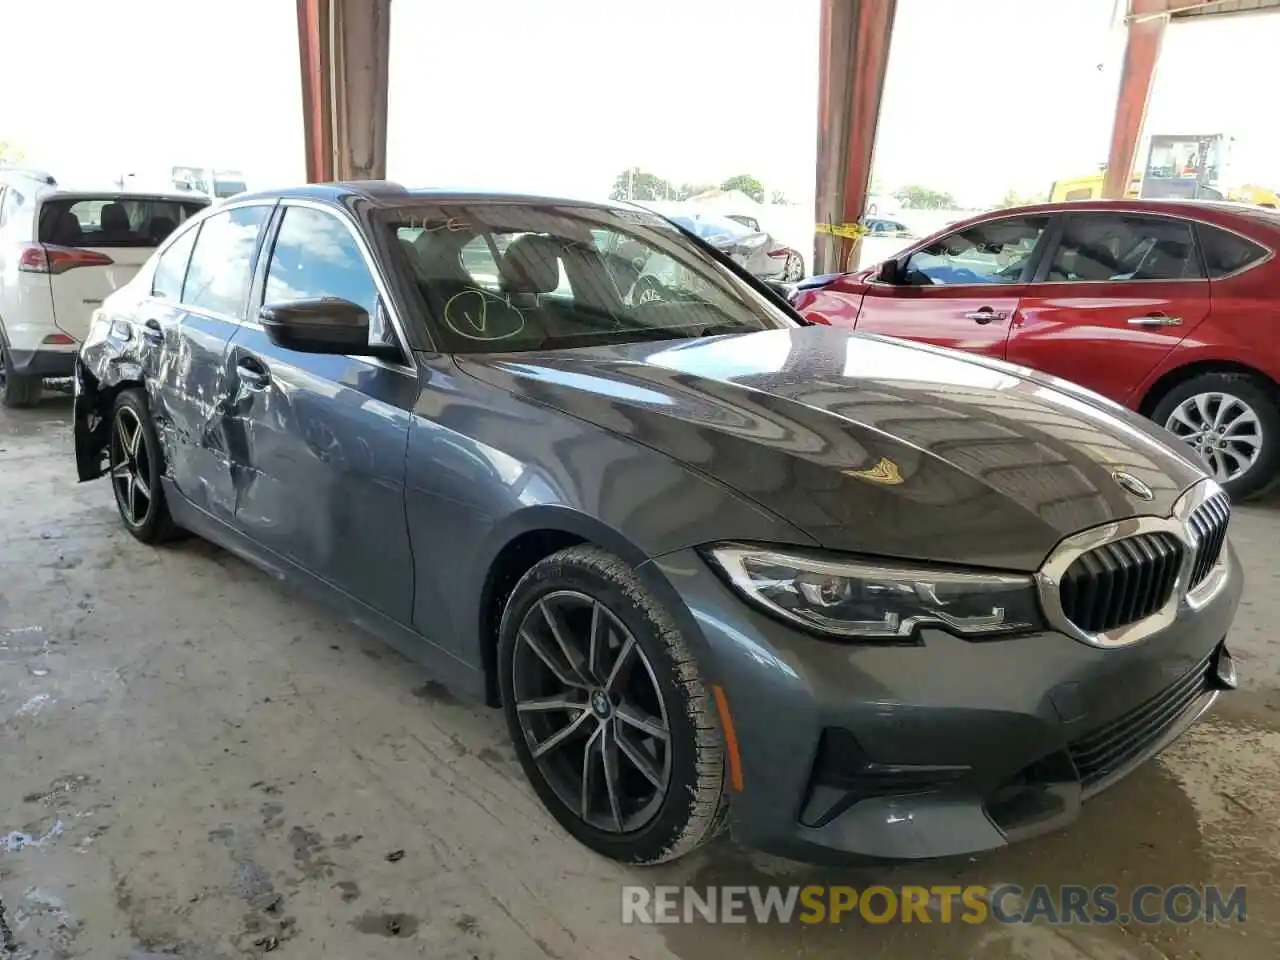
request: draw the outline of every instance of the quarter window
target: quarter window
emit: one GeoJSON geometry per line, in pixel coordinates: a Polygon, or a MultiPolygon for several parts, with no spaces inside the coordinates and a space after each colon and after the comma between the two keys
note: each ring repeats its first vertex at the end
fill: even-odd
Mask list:
{"type": "Polygon", "coordinates": [[[1035,216],[1002,219],[972,226],[943,238],[912,254],[905,264],[905,280],[910,285],[1008,284],[1022,281],[1034,251],[1048,223],[1048,217],[1035,216]]]}
{"type": "Polygon", "coordinates": [[[1201,223],[1197,228],[1205,259],[1209,277],[1216,279],[1242,270],[1261,260],[1268,253],[1264,247],[1234,233],[1201,223]]]}
{"type": "Polygon", "coordinates": [[[1201,279],[1203,275],[1196,255],[1190,223],[1169,218],[1134,217],[1113,215],[1072,215],[1065,219],[1061,240],[1053,256],[1046,279],[1053,282],[1110,282],[1136,280],[1168,280],[1201,279]]]}
{"type": "Polygon", "coordinates": [[[181,301],[183,283],[199,227],[188,230],[180,236],[159,256],[153,276],[151,295],[181,301]]]}
{"type": "Polygon", "coordinates": [[[210,217],[202,223],[189,264],[182,299],[187,305],[234,317],[243,316],[251,280],[253,255],[258,233],[270,210],[269,206],[247,206],[226,211],[210,217]]]}

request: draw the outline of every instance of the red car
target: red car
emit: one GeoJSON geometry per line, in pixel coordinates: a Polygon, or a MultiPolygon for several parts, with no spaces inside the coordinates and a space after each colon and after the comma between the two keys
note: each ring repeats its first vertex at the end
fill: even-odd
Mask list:
{"type": "Polygon", "coordinates": [[[1226,203],[1134,200],[1049,204],[997,211],[949,227],[874,268],[804,280],[793,300],[809,320],[985,354],[1076,382],[1157,421],[1199,451],[1220,483],[1237,499],[1261,493],[1280,477],[1280,263],[1280,212],[1226,203]]]}

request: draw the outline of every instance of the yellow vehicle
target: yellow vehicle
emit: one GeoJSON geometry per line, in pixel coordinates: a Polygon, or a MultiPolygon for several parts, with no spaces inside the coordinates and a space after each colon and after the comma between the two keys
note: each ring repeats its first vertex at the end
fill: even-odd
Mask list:
{"type": "MultiPolygon", "coordinates": [[[[1280,207],[1280,197],[1271,189],[1250,184],[1227,190],[1223,186],[1233,139],[1225,134],[1206,135],[1152,135],[1148,145],[1148,156],[1142,172],[1132,176],[1125,194],[1126,198],[1176,198],[1229,200],[1273,208],[1280,207]]],[[[1105,167],[1092,175],[1056,181],[1051,188],[1050,199],[1055,202],[1101,198],[1105,167]]]]}
{"type": "MultiPolygon", "coordinates": [[[[1055,202],[1098,199],[1102,197],[1103,173],[1055,181],[1050,191],[1049,200],[1055,202]]],[[[1247,184],[1228,190],[1226,197],[1233,202],[1250,204],[1272,209],[1280,209],[1280,194],[1269,188],[1253,184],[1247,184]]],[[[1134,175],[1125,194],[1125,198],[1138,198],[1141,194],[1142,177],[1134,175]]]]}
{"type": "MultiPolygon", "coordinates": [[[[1102,197],[1105,169],[1088,176],[1055,181],[1052,185],[1049,198],[1051,202],[1098,199],[1102,197]]],[[[1140,195],[1141,177],[1136,175],[1131,178],[1129,187],[1125,194],[1126,198],[1136,198],[1140,195]]]]}
{"type": "Polygon", "coordinates": [[[1274,209],[1280,208],[1280,195],[1268,188],[1251,184],[1247,184],[1228,191],[1228,199],[1235,202],[1247,203],[1274,209]]]}

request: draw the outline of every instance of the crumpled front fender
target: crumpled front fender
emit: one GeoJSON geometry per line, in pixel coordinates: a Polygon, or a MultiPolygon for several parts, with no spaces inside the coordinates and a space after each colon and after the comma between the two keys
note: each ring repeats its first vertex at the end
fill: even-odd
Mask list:
{"type": "Polygon", "coordinates": [[[125,325],[118,329],[99,313],[94,318],[89,334],[77,358],[74,370],[74,445],[78,478],[81,482],[99,478],[107,472],[107,449],[109,440],[112,408],[119,389],[144,383],[143,367],[138,353],[140,346],[132,329],[125,325]]]}

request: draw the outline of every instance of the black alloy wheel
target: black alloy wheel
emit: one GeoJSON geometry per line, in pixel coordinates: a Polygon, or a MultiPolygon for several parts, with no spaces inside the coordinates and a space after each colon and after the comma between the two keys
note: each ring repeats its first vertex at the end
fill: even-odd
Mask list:
{"type": "Polygon", "coordinates": [[[126,406],[117,411],[111,435],[110,462],[110,475],[122,518],[129,527],[137,527],[142,525],[151,509],[151,478],[145,437],[140,418],[132,408],[126,406]]]}
{"type": "Polygon", "coordinates": [[[156,543],[171,538],[176,531],[161,488],[162,463],[158,440],[149,415],[144,394],[138,388],[122,391],[116,401],[112,418],[108,453],[109,475],[120,517],[131,534],[143,542],[156,543]]]}
{"type": "Polygon", "coordinates": [[[679,857],[714,835],[723,821],[724,743],[709,695],[686,644],[663,607],[651,598],[634,569],[613,555],[586,545],[565,549],[537,563],[517,584],[505,606],[499,637],[499,680],[508,729],[525,774],[544,805],[571,834],[594,850],[624,863],[654,863],[679,857]]]}
{"type": "Polygon", "coordinates": [[[670,729],[652,665],[630,631],[599,601],[579,591],[561,590],[544,594],[525,616],[519,628],[512,671],[516,714],[533,758],[560,799],[586,823],[602,831],[620,833],[642,827],[651,820],[667,794],[670,780],[670,729]]]}

